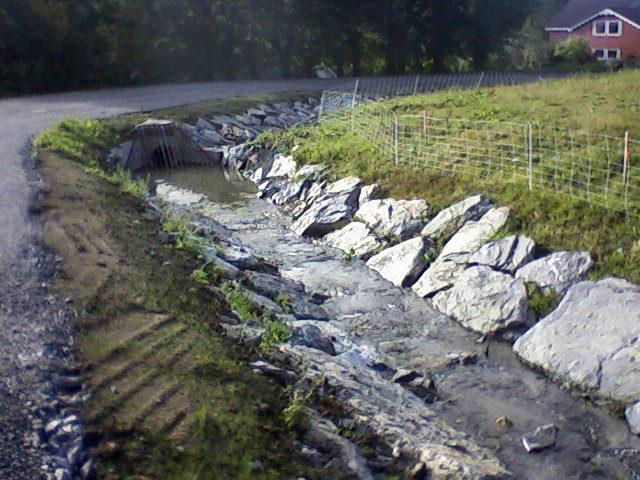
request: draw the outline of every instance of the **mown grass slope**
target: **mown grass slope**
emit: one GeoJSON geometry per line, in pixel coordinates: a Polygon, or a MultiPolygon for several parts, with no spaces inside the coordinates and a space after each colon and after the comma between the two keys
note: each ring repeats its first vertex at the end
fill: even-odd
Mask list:
{"type": "MultiPolygon", "coordinates": [[[[318,126],[307,126],[284,132],[273,132],[263,135],[261,140],[284,152],[291,152],[299,162],[329,164],[336,176],[357,175],[366,181],[379,183],[387,195],[399,198],[423,198],[431,205],[432,214],[469,195],[482,193],[498,204],[511,206],[512,213],[509,225],[501,234],[520,233],[531,236],[537,242],[538,254],[560,249],[585,249],[591,252],[596,262],[593,278],[614,274],[640,283],[640,219],[615,210],[609,210],[552,190],[540,189],[530,192],[525,185],[502,178],[499,171],[491,175],[488,182],[479,183],[471,176],[445,170],[433,171],[419,164],[396,164],[375,147],[374,138],[366,138],[345,127],[345,121],[329,120],[318,126]]],[[[506,121],[522,123],[533,122],[559,128],[569,128],[592,133],[620,136],[628,129],[632,138],[640,138],[640,71],[629,71],[606,75],[585,75],[564,80],[475,91],[452,91],[387,100],[383,104],[398,113],[418,113],[426,110],[432,117],[506,121]]]]}

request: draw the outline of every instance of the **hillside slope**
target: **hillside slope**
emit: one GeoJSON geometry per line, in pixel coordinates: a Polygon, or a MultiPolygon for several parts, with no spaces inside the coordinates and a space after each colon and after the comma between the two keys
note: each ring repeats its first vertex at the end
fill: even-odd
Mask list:
{"type": "MultiPolygon", "coordinates": [[[[529,235],[535,240],[539,254],[552,250],[571,249],[585,249],[591,252],[596,262],[593,277],[616,275],[640,283],[640,219],[636,215],[627,216],[623,211],[609,210],[552,190],[537,189],[531,192],[523,185],[505,180],[498,171],[486,182],[480,183],[470,176],[430,170],[417,162],[395,165],[393,159],[380,154],[374,143],[375,139],[351,131],[341,119],[330,119],[317,126],[306,126],[285,132],[269,133],[261,139],[284,152],[292,152],[297,161],[328,164],[338,176],[357,175],[369,182],[377,182],[387,195],[397,198],[424,198],[429,204],[433,215],[443,208],[467,196],[482,193],[498,204],[511,206],[512,212],[509,227],[501,235],[513,232],[529,235]]],[[[640,71],[629,71],[607,75],[586,75],[558,81],[477,91],[453,91],[387,100],[383,104],[399,113],[417,113],[425,110],[433,117],[490,121],[533,122],[559,128],[570,128],[585,132],[620,136],[628,129],[632,138],[640,138],[640,71]]]]}

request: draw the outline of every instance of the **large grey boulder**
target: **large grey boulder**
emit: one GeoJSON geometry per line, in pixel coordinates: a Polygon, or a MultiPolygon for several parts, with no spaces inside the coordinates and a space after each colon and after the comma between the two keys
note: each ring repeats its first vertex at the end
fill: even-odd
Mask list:
{"type": "Polygon", "coordinates": [[[426,222],[426,215],[428,211],[428,206],[424,200],[405,200],[383,199],[381,200],[372,200],[360,206],[356,214],[356,219],[364,222],[381,236],[393,236],[404,240],[413,236],[418,233],[426,222]]]}
{"type": "Polygon", "coordinates": [[[608,278],[595,282],[585,281],[571,287],[557,309],[532,328],[516,341],[513,348],[516,354],[527,363],[543,370],[563,383],[602,397],[629,403],[640,400],[640,371],[637,358],[640,350],[640,288],[622,279],[608,278]]]}
{"type": "Polygon", "coordinates": [[[445,314],[455,319],[467,328],[483,334],[488,334],[524,324],[527,319],[527,292],[523,282],[515,279],[510,275],[496,271],[486,266],[476,266],[465,270],[460,276],[452,289],[436,296],[434,300],[434,305],[445,314]]]}
{"type": "Polygon", "coordinates": [[[424,255],[428,248],[433,248],[425,238],[420,236],[402,243],[390,248],[371,258],[367,263],[370,268],[376,271],[384,278],[399,287],[403,287],[410,286],[419,276],[424,270],[426,266],[424,255]]]}
{"type": "Polygon", "coordinates": [[[530,260],[534,250],[535,244],[530,238],[523,236],[516,235],[507,237],[503,239],[487,243],[469,258],[469,264],[485,265],[495,269],[513,274],[519,268],[530,260]]]}
{"type": "Polygon", "coordinates": [[[296,168],[296,163],[292,156],[285,156],[280,154],[276,154],[273,163],[269,172],[266,176],[266,178],[270,178],[283,177],[293,178],[296,168]]]}
{"type": "Polygon", "coordinates": [[[326,189],[294,222],[291,227],[293,231],[299,235],[320,236],[343,227],[348,223],[357,209],[360,190],[360,179],[353,177],[349,177],[329,185],[326,189]]]}
{"type": "Polygon", "coordinates": [[[413,287],[414,291],[420,296],[425,297],[433,295],[452,286],[460,275],[465,269],[471,255],[480,249],[484,243],[497,233],[507,221],[510,208],[504,207],[490,209],[479,221],[469,221],[447,242],[439,256],[413,287]]]}
{"type": "Polygon", "coordinates": [[[432,238],[439,238],[443,240],[447,240],[452,236],[467,222],[473,220],[477,220],[485,214],[491,207],[491,203],[480,195],[470,197],[443,210],[432,220],[426,225],[422,231],[422,235],[432,238]]]}
{"type": "Polygon", "coordinates": [[[544,291],[553,291],[557,293],[562,293],[575,283],[583,279],[593,264],[590,254],[587,251],[577,252],[561,251],[563,252],[556,252],[527,264],[521,268],[516,273],[516,277],[528,282],[536,283],[544,291]]]}
{"type": "Polygon", "coordinates": [[[330,246],[337,248],[350,255],[360,258],[368,258],[381,248],[383,245],[365,224],[360,222],[352,222],[343,228],[327,235],[325,239],[330,246]]]}

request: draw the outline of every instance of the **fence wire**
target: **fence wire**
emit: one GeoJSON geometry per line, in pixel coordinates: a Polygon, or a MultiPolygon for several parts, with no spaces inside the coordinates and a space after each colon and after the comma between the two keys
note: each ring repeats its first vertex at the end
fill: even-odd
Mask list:
{"type": "MultiPolygon", "coordinates": [[[[628,133],[623,137],[591,134],[587,132],[556,128],[531,122],[521,123],[432,117],[425,112],[417,114],[397,114],[372,99],[372,88],[366,96],[342,91],[324,91],[322,97],[321,109],[322,121],[332,118],[339,128],[349,129],[367,139],[381,155],[398,165],[412,166],[425,171],[466,176],[476,181],[496,184],[508,181],[518,182],[530,190],[549,189],[610,209],[621,210],[638,215],[640,210],[640,142],[629,137],[628,133]]],[[[395,83],[402,95],[410,87],[406,78],[395,83]]]]}

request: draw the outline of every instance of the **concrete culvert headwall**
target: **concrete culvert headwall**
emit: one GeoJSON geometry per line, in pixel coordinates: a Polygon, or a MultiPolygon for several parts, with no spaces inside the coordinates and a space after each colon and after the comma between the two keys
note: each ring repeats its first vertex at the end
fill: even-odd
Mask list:
{"type": "Polygon", "coordinates": [[[219,152],[209,152],[202,149],[182,130],[172,121],[151,119],[140,124],[135,127],[135,138],[128,146],[128,152],[120,157],[120,167],[134,172],[146,168],[174,168],[187,166],[206,165],[219,166],[223,155],[219,152]]]}

